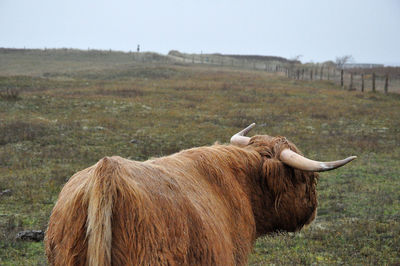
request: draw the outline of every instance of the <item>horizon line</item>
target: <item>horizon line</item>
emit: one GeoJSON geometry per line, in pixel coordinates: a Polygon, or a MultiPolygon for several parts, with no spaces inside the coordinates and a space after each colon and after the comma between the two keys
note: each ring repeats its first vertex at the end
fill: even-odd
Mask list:
{"type": "MultiPolygon", "coordinates": [[[[85,51],[95,50],[100,51],[110,51],[114,52],[133,53],[137,53],[136,49],[125,50],[109,48],[108,49],[98,48],[92,48],[88,47],[87,49],[82,48],[70,47],[25,47],[27,46],[21,47],[6,47],[0,46],[0,49],[5,49],[28,50],[52,50],[65,49],[85,51]]],[[[200,53],[189,53],[180,51],[176,49],[171,49],[168,53],[164,53],[156,51],[139,51],[142,53],[155,53],[167,56],[170,51],[177,51],[181,53],[192,54],[217,54],[229,56],[237,55],[254,56],[266,56],[279,57],[283,58],[287,60],[292,60],[281,55],[275,55],[253,54],[255,53],[249,54],[243,53],[239,54],[225,53],[216,52],[210,53],[203,53],[203,51],[200,53]]],[[[400,67],[400,62],[359,62],[356,61],[348,64],[380,64],[385,66],[383,67],[400,67]]],[[[308,61],[298,59],[302,64],[313,63],[318,63],[316,64],[332,61],[333,63],[333,60],[320,61],[316,61],[312,60],[308,61]]]]}

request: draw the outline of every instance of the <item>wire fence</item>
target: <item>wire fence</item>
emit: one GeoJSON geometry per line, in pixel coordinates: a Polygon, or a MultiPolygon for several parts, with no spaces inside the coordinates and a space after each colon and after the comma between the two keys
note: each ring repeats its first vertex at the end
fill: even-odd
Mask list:
{"type": "Polygon", "coordinates": [[[366,92],[370,91],[374,92],[395,93],[400,93],[400,73],[385,73],[385,68],[378,68],[375,74],[374,69],[364,69],[338,69],[335,65],[311,64],[301,64],[297,61],[283,60],[260,60],[232,57],[224,55],[214,54],[183,54],[179,53],[178,55],[168,55],[169,58],[178,62],[186,64],[202,64],[212,66],[228,67],[264,71],[281,74],[296,80],[305,80],[312,81],[321,80],[330,81],[341,86],[344,89],[366,92]]]}
{"type": "Polygon", "coordinates": [[[170,50],[168,56],[150,52],[127,52],[110,50],[96,50],[88,48],[88,50],[81,50],[65,48],[57,49],[22,49],[0,48],[0,75],[19,75],[28,73],[45,76],[49,72],[61,72],[66,69],[80,70],[97,68],[101,69],[112,66],[147,63],[154,64],[199,64],[207,66],[214,66],[240,69],[264,71],[286,76],[291,79],[312,81],[321,80],[330,81],[340,85],[344,89],[366,92],[371,91],[389,93],[400,93],[400,68],[383,67],[368,69],[338,69],[333,62],[326,64],[303,64],[299,61],[272,56],[209,54],[188,54],[170,50]],[[37,64],[32,68],[31,63],[41,59],[47,64],[37,64]]]}
{"type": "Polygon", "coordinates": [[[343,88],[349,90],[357,90],[362,92],[373,91],[371,92],[400,93],[400,77],[397,75],[384,74],[381,69],[377,73],[370,70],[364,73],[359,68],[356,72],[349,69],[343,70],[335,68],[318,67],[320,68],[302,68],[286,69],[286,75],[290,78],[301,80],[329,80],[334,82],[343,88]]]}

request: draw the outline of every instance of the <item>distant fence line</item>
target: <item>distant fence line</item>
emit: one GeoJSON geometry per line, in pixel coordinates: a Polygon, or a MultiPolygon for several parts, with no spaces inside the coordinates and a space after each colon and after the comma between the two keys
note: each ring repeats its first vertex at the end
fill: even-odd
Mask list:
{"type": "MultiPolygon", "coordinates": [[[[358,90],[363,92],[370,91],[374,92],[379,91],[386,93],[391,92],[400,93],[400,75],[395,75],[371,73],[358,73],[361,71],[352,71],[352,69],[338,69],[334,66],[320,65],[317,64],[313,65],[308,64],[302,65],[282,61],[272,60],[266,61],[242,58],[233,57],[217,54],[190,54],[168,55],[166,56],[154,53],[142,52],[123,52],[110,50],[96,50],[88,48],[88,51],[69,49],[65,48],[61,49],[45,49],[43,50],[31,50],[42,54],[55,55],[62,53],[84,53],[91,55],[130,54],[134,61],[142,63],[172,63],[199,64],[254,70],[259,70],[283,75],[296,80],[325,80],[334,82],[343,88],[349,90],[358,90]]],[[[18,51],[24,53],[26,49],[2,49],[2,53],[18,51]]]]}
{"type": "Polygon", "coordinates": [[[351,90],[358,90],[362,92],[371,91],[373,92],[380,91],[388,94],[390,88],[392,92],[400,93],[400,77],[390,77],[389,74],[376,74],[375,72],[369,73],[358,73],[354,72],[350,69],[345,70],[343,69],[338,69],[334,67],[318,67],[316,68],[297,68],[293,70],[287,68],[286,73],[287,77],[299,80],[323,80],[332,81],[339,85],[344,89],[351,90]]]}
{"type": "Polygon", "coordinates": [[[241,59],[220,55],[198,54],[192,55],[185,54],[184,56],[169,56],[169,57],[186,64],[207,64],[205,65],[228,67],[257,70],[280,74],[296,80],[321,80],[330,81],[341,86],[343,89],[352,90],[357,90],[363,92],[371,91],[374,92],[380,91],[386,93],[391,92],[400,93],[400,75],[394,75],[373,73],[360,73],[360,68],[356,71],[349,69],[339,69],[334,66],[320,65],[302,65],[278,62],[279,61],[266,61],[241,59]]]}
{"type": "Polygon", "coordinates": [[[322,66],[317,68],[303,68],[299,67],[291,69],[287,67],[286,72],[287,77],[299,80],[325,80],[332,81],[339,85],[343,88],[349,90],[358,90],[362,92],[371,91],[373,92],[380,91],[385,93],[392,92],[400,93],[400,76],[390,76],[388,73],[384,74],[378,74],[374,72],[370,73],[356,73],[361,71],[359,70],[356,72],[349,69],[340,69],[322,66]]]}
{"type": "Polygon", "coordinates": [[[82,50],[65,48],[57,49],[18,49],[0,48],[0,53],[6,54],[8,53],[37,54],[51,56],[67,55],[90,56],[106,56],[110,57],[110,62],[117,61],[128,56],[135,62],[139,63],[184,64],[200,64],[212,66],[264,71],[286,76],[295,80],[323,80],[333,82],[348,90],[356,90],[364,92],[369,91],[375,92],[378,91],[386,93],[391,92],[400,93],[400,75],[399,71],[386,73],[386,68],[381,69],[375,73],[369,69],[337,69],[334,65],[320,64],[296,64],[289,60],[278,60],[254,59],[255,56],[233,56],[218,54],[191,54],[179,53],[164,55],[148,52],[139,52],[131,51],[127,52],[111,50],[97,50],[88,48],[88,51],[82,50]]]}

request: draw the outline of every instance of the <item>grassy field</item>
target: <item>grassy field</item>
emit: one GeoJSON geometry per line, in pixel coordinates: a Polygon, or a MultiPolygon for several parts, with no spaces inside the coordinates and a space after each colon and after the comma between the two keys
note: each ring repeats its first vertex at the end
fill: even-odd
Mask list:
{"type": "Polygon", "coordinates": [[[258,125],[252,134],[283,135],[292,141],[311,159],[333,160],[356,154],[359,158],[347,166],[331,172],[322,173],[318,187],[319,203],[318,217],[310,227],[295,234],[280,233],[258,239],[249,261],[249,265],[282,264],[400,264],[400,95],[392,94],[348,92],[327,81],[297,81],[260,71],[243,71],[226,68],[165,64],[143,64],[131,62],[121,55],[111,53],[110,59],[95,59],[83,52],[82,56],[72,58],[67,55],[52,56],[45,65],[40,55],[26,57],[19,55],[0,55],[0,89],[17,88],[21,90],[17,100],[0,97],[0,192],[10,188],[12,193],[0,196],[0,265],[40,265],[46,263],[42,243],[15,241],[16,232],[26,229],[45,229],[52,208],[63,185],[72,174],[93,164],[106,155],[118,155],[135,160],[167,155],[186,148],[228,141],[232,134],[253,122],[258,125]]]}

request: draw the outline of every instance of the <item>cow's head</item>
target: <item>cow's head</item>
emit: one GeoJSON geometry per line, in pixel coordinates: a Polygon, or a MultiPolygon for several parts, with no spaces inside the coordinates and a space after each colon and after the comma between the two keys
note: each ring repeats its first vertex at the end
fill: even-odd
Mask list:
{"type": "Polygon", "coordinates": [[[254,123],[231,137],[231,143],[258,152],[261,158],[259,175],[260,195],[256,195],[255,202],[261,202],[263,203],[254,205],[254,211],[256,222],[258,235],[280,230],[289,231],[296,231],[313,221],[316,215],[317,205],[317,198],[316,187],[318,179],[318,172],[332,170],[342,166],[355,159],[356,156],[349,157],[343,160],[328,162],[320,162],[308,159],[304,157],[294,144],[289,141],[284,137],[273,137],[266,135],[257,135],[250,138],[245,135],[256,125],[254,123]]]}

